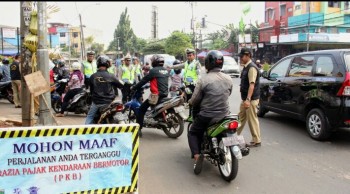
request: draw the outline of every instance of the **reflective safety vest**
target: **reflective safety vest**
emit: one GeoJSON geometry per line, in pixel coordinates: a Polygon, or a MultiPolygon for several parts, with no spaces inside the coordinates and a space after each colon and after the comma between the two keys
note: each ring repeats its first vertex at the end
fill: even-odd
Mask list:
{"type": "Polygon", "coordinates": [[[115,65],[112,64],[107,70],[108,72],[114,75],[115,75],[115,70],[114,72],[115,68],[115,65]]]}
{"type": "Polygon", "coordinates": [[[131,70],[126,66],[124,64],[122,67],[122,80],[125,82],[133,83],[134,81],[135,68],[133,66],[131,70]]]}
{"type": "Polygon", "coordinates": [[[85,61],[83,62],[84,70],[84,75],[88,77],[89,77],[94,73],[97,71],[97,67],[95,59],[94,61],[93,59],[92,63],[88,62],[89,61],[85,61]]]}
{"type": "Polygon", "coordinates": [[[134,65],[134,66],[136,74],[139,75],[141,75],[141,68],[140,64],[135,65],[137,64],[134,65]]]}
{"type": "Polygon", "coordinates": [[[187,83],[188,78],[192,78],[193,81],[197,81],[198,77],[197,73],[197,69],[196,60],[193,60],[192,63],[188,64],[188,61],[186,61],[185,66],[185,71],[184,78],[187,83]]]}

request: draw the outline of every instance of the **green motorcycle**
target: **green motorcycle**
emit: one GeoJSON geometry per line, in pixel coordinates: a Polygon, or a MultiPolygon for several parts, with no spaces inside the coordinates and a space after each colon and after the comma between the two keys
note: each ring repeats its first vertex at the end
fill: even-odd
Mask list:
{"type": "MultiPolygon", "coordinates": [[[[250,149],[246,144],[244,139],[242,135],[237,136],[236,130],[240,124],[238,119],[238,115],[227,115],[226,117],[208,127],[204,134],[203,141],[201,145],[201,154],[203,154],[207,160],[219,168],[220,173],[223,179],[229,182],[235,179],[237,175],[238,171],[238,160],[242,159],[242,156],[248,156],[250,149]]],[[[192,122],[192,118],[186,120],[189,122],[188,129],[188,133],[192,122]]]]}

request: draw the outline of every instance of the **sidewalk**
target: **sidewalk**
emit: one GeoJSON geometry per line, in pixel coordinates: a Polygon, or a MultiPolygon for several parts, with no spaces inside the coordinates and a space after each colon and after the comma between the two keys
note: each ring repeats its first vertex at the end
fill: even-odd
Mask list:
{"type": "MultiPolygon", "coordinates": [[[[22,122],[22,109],[20,108],[15,108],[14,105],[5,100],[0,100],[0,121],[4,121],[8,120],[18,122],[22,122]]],[[[79,114],[69,113],[68,116],[64,117],[55,117],[59,125],[79,125],[84,124],[86,116],[85,114],[79,114]]],[[[35,116],[34,116],[35,121],[39,117],[35,116]]],[[[54,115],[55,114],[53,110],[52,110],[54,115]]]]}

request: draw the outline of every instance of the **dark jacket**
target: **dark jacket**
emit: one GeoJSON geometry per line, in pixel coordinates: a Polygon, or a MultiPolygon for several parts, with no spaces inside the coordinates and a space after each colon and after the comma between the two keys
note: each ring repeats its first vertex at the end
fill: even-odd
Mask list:
{"type": "Polygon", "coordinates": [[[140,88],[145,84],[148,82],[150,82],[150,90],[152,94],[157,94],[161,97],[167,97],[168,95],[168,87],[169,75],[167,69],[161,66],[157,66],[159,67],[152,68],[146,76],[141,79],[139,83],[138,83],[134,86],[135,90],[139,89],[140,88]]]}
{"type": "Polygon", "coordinates": [[[11,80],[21,80],[21,75],[19,67],[19,62],[15,61],[10,65],[10,72],[11,80]]]}
{"type": "Polygon", "coordinates": [[[231,77],[226,74],[222,73],[219,68],[217,68],[212,70],[208,73],[201,77],[198,81],[193,94],[189,102],[189,103],[195,107],[199,107],[200,109],[199,115],[206,117],[219,119],[219,120],[226,116],[229,112],[229,97],[232,91],[233,83],[231,77]]]}
{"type": "Polygon", "coordinates": [[[254,90],[252,96],[251,95],[251,100],[256,100],[260,98],[260,72],[257,66],[252,62],[244,68],[243,69],[241,73],[241,82],[240,86],[241,98],[242,100],[246,100],[248,93],[250,83],[249,82],[248,73],[250,68],[255,68],[257,72],[257,76],[255,82],[254,90]]]}
{"type": "Polygon", "coordinates": [[[92,102],[96,104],[110,104],[115,98],[116,97],[113,89],[113,85],[116,86],[121,89],[123,85],[116,77],[116,76],[110,73],[106,70],[98,70],[97,72],[91,75],[90,80],[90,84],[91,88],[90,89],[92,96],[92,102]]]}

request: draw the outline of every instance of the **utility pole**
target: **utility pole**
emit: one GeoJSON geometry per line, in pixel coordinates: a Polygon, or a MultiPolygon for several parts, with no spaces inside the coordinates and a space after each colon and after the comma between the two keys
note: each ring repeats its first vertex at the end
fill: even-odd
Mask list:
{"type": "MultiPolygon", "coordinates": [[[[47,44],[47,21],[46,2],[44,1],[38,1],[38,47],[37,51],[38,61],[38,65],[39,69],[42,73],[46,81],[49,83],[49,62],[47,44]]],[[[39,111],[39,125],[52,125],[52,119],[49,108],[51,107],[51,96],[50,92],[45,92],[45,93],[39,96],[39,102],[40,106],[39,111]]]]}
{"type": "Polygon", "coordinates": [[[191,21],[193,32],[193,46],[195,50],[196,48],[196,42],[195,27],[194,17],[193,6],[193,2],[190,2],[191,6],[192,13],[192,17],[191,21]]]}
{"type": "Polygon", "coordinates": [[[306,47],[307,45],[306,51],[309,51],[309,39],[310,31],[309,33],[310,27],[310,9],[311,5],[309,0],[308,3],[308,20],[307,35],[307,43],[306,47]]]}
{"type": "Polygon", "coordinates": [[[83,28],[81,14],[79,14],[80,23],[81,37],[81,58],[83,62],[85,59],[85,46],[84,39],[83,28]]]}
{"type": "Polygon", "coordinates": [[[34,124],[34,108],[33,110],[34,101],[27,85],[24,79],[24,76],[30,74],[32,68],[30,63],[31,59],[31,53],[24,45],[24,39],[27,34],[29,34],[29,30],[30,14],[32,10],[32,2],[28,1],[21,1],[20,4],[20,26],[21,48],[21,59],[20,63],[21,77],[21,88],[22,122],[22,126],[33,126],[34,124]]]}

